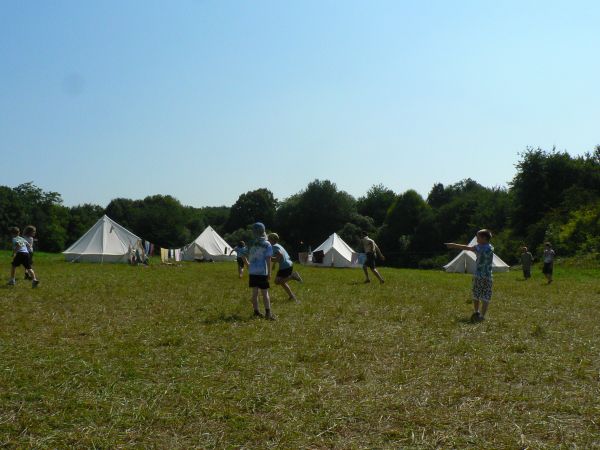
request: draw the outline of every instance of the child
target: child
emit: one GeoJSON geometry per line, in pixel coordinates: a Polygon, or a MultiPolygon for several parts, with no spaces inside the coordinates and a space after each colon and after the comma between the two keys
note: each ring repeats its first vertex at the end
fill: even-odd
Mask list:
{"type": "Polygon", "coordinates": [[[239,278],[241,279],[243,277],[244,265],[245,265],[244,256],[247,254],[248,250],[244,241],[239,241],[237,246],[231,250],[230,255],[235,251],[237,256],[236,260],[237,262],[239,278]]]}
{"type": "Polygon", "coordinates": [[[527,247],[522,247],[521,261],[523,273],[525,280],[529,279],[531,276],[531,268],[533,260],[533,255],[529,252],[527,247]]]}
{"type": "Polygon", "coordinates": [[[490,242],[493,233],[486,229],[482,229],[477,232],[477,245],[473,246],[463,245],[452,243],[444,244],[449,248],[476,252],[476,269],[473,278],[473,283],[472,288],[474,312],[470,319],[475,322],[484,320],[492,295],[493,282],[492,273],[492,268],[494,253],[494,249],[490,242]]]}
{"type": "Polygon", "coordinates": [[[376,256],[385,261],[385,258],[379,248],[373,239],[369,238],[366,231],[361,232],[363,248],[366,255],[366,259],[363,265],[363,270],[366,278],[364,283],[370,283],[368,267],[383,285],[384,281],[383,278],[376,268],[375,264],[376,256]]]}
{"type": "Polygon", "coordinates": [[[252,302],[254,310],[254,314],[256,317],[265,317],[269,320],[275,320],[275,316],[272,314],[270,302],[269,291],[270,286],[269,282],[271,274],[271,259],[273,255],[273,249],[266,237],[264,224],[257,222],[252,226],[255,239],[250,246],[248,250],[248,257],[249,287],[252,288],[252,302]],[[264,316],[259,311],[258,297],[259,289],[262,294],[265,312],[264,316]]]}
{"type": "Polygon", "coordinates": [[[290,300],[298,301],[288,284],[291,279],[302,283],[302,279],[298,273],[298,272],[293,271],[293,263],[287,251],[278,243],[280,239],[278,233],[269,233],[268,239],[273,248],[273,256],[272,260],[277,263],[279,269],[276,275],[275,284],[281,285],[288,295],[290,300]]]}
{"type": "Polygon", "coordinates": [[[34,272],[31,267],[28,244],[26,240],[20,236],[20,231],[18,227],[13,227],[8,231],[10,231],[12,238],[13,258],[11,266],[11,276],[8,285],[13,286],[16,284],[15,275],[17,266],[23,265],[26,271],[32,280],[32,288],[36,288],[39,283],[34,272]]]}
{"type": "Polygon", "coordinates": [[[551,242],[545,242],[545,248],[543,254],[543,269],[542,271],[545,276],[547,280],[547,284],[551,284],[553,280],[553,265],[555,256],[555,252],[552,248],[551,242]]]}
{"type": "MultiPolygon", "coordinates": [[[[29,225],[25,227],[23,233],[23,237],[28,243],[30,265],[33,266],[34,244],[36,233],[36,229],[33,225],[29,225]]],[[[25,276],[25,280],[31,279],[29,275],[26,271],[25,276]]]]}

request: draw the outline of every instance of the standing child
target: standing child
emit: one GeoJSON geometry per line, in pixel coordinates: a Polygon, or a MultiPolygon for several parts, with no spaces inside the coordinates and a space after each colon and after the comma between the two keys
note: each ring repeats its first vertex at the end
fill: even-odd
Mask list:
{"type": "Polygon", "coordinates": [[[533,260],[533,255],[529,252],[527,247],[522,247],[521,260],[521,262],[523,273],[525,280],[529,279],[531,276],[531,268],[533,260]]]}
{"type": "Polygon", "coordinates": [[[236,260],[238,269],[239,278],[241,279],[243,276],[245,262],[244,258],[248,251],[248,250],[244,241],[239,241],[236,247],[231,250],[230,255],[235,251],[237,256],[236,260]]]}
{"type": "MultiPolygon", "coordinates": [[[[35,238],[36,234],[36,229],[33,225],[29,225],[24,228],[23,234],[23,238],[27,241],[28,245],[30,265],[33,267],[34,243],[35,238]]],[[[32,279],[26,271],[25,276],[25,280],[32,279]]]]}
{"type": "Polygon", "coordinates": [[[474,312],[470,319],[475,322],[484,320],[492,295],[493,282],[492,273],[492,269],[494,254],[494,249],[490,242],[493,233],[486,229],[482,229],[477,232],[477,245],[471,246],[452,243],[444,244],[449,248],[470,251],[476,253],[476,269],[473,278],[472,292],[473,300],[474,312]]]}
{"type": "Polygon", "coordinates": [[[385,261],[385,258],[377,245],[374,240],[369,237],[366,231],[361,232],[363,248],[366,255],[366,259],[363,265],[363,270],[366,278],[364,283],[370,283],[368,269],[370,269],[380,282],[381,284],[385,283],[383,278],[376,268],[376,256],[385,261]]]}
{"type": "Polygon", "coordinates": [[[21,265],[25,268],[26,272],[32,279],[32,287],[36,288],[39,283],[34,272],[31,267],[28,244],[24,238],[20,236],[20,230],[16,227],[11,227],[10,232],[12,237],[13,259],[11,265],[11,276],[8,285],[13,286],[16,284],[15,275],[17,267],[21,265]]]}
{"type": "Polygon", "coordinates": [[[258,317],[264,317],[270,320],[276,320],[271,310],[269,291],[270,286],[269,282],[271,274],[271,259],[273,255],[273,249],[266,236],[264,224],[257,222],[252,227],[255,238],[248,250],[248,258],[249,286],[252,290],[252,302],[254,310],[254,315],[258,317]],[[261,292],[265,309],[265,315],[260,314],[258,300],[259,290],[261,292]]]}
{"type": "Polygon", "coordinates": [[[555,257],[555,252],[552,248],[551,242],[545,242],[545,248],[543,254],[543,269],[542,271],[545,276],[547,280],[547,284],[551,284],[553,280],[553,265],[555,257]]]}
{"type": "Polygon", "coordinates": [[[302,282],[302,279],[298,273],[298,272],[293,271],[293,263],[287,251],[278,243],[280,239],[278,233],[269,233],[268,239],[273,248],[273,261],[278,264],[278,271],[275,280],[275,284],[281,285],[288,295],[290,300],[298,301],[288,284],[288,282],[292,280],[302,282]]]}

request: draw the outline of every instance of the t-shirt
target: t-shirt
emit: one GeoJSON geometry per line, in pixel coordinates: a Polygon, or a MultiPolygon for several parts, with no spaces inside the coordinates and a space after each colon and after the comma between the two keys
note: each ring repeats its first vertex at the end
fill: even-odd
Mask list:
{"type": "Polygon", "coordinates": [[[239,246],[237,246],[233,249],[236,253],[238,258],[242,257],[247,254],[248,250],[248,248],[244,246],[245,247],[239,246]]]}
{"type": "Polygon", "coordinates": [[[545,249],[543,255],[544,263],[553,263],[554,257],[555,257],[555,253],[554,250],[550,249],[545,249]]]}
{"type": "Polygon", "coordinates": [[[273,247],[273,256],[280,255],[282,256],[281,260],[279,260],[279,268],[280,270],[285,269],[287,269],[293,266],[293,263],[289,255],[285,249],[279,244],[274,244],[273,247]]]}
{"type": "Polygon", "coordinates": [[[533,259],[533,257],[531,253],[529,252],[525,252],[521,254],[521,262],[523,267],[530,267],[532,263],[533,259]]]}
{"type": "Polygon", "coordinates": [[[250,275],[267,275],[270,262],[273,255],[273,249],[270,243],[264,238],[260,238],[253,242],[249,248],[248,255],[249,253],[249,266],[248,271],[250,275]]]}
{"type": "Polygon", "coordinates": [[[377,246],[374,240],[370,238],[365,236],[362,240],[363,246],[365,253],[375,253],[377,248],[377,246]]]}
{"type": "Polygon", "coordinates": [[[29,248],[32,253],[33,253],[34,238],[31,236],[24,236],[23,238],[26,240],[29,245],[29,248]]]}
{"type": "Polygon", "coordinates": [[[488,244],[479,244],[475,246],[476,260],[476,265],[475,276],[481,278],[485,278],[492,279],[492,270],[494,253],[494,249],[491,244],[487,243],[488,244]]]}
{"type": "Polygon", "coordinates": [[[18,237],[13,237],[12,240],[13,248],[16,253],[29,253],[27,245],[27,241],[22,237],[20,236],[16,236],[18,237]]]}

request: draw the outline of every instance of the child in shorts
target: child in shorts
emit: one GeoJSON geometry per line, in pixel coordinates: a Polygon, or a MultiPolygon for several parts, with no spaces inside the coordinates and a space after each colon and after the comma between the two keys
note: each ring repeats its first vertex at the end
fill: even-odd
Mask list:
{"type": "Polygon", "coordinates": [[[248,251],[248,249],[244,241],[240,241],[236,247],[231,250],[230,254],[235,251],[237,256],[236,261],[238,269],[238,273],[240,280],[243,276],[244,268],[245,264],[245,260],[244,258],[248,251]]]}
{"type": "Polygon", "coordinates": [[[13,286],[16,284],[15,275],[17,267],[22,265],[25,269],[26,272],[32,280],[32,288],[36,288],[39,284],[35,274],[31,267],[29,251],[29,244],[24,238],[20,236],[20,229],[17,227],[13,227],[9,229],[12,239],[13,259],[11,265],[11,276],[8,285],[13,286]]]}
{"type": "Polygon", "coordinates": [[[248,260],[249,286],[252,290],[252,302],[255,317],[264,317],[270,320],[275,320],[275,317],[271,310],[269,291],[270,286],[269,282],[271,275],[271,259],[273,255],[273,249],[266,236],[264,224],[257,222],[252,227],[255,239],[248,248],[248,260]],[[259,290],[262,296],[265,309],[265,315],[260,313],[258,300],[259,290]]]}
{"type": "Polygon", "coordinates": [[[278,233],[269,233],[268,239],[273,248],[273,256],[272,258],[273,262],[278,264],[278,271],[275,280],[275,284],[282,286],[285,291],[288,295],[290,300],[298,302],[298,300],[288,284],[288,282],[292,280],[302,282],[302,279],[298,273],[293,270],[293,263],[288,253],[283,246],[278,243],[280,239],[278,233]]]}
{"type": "MultiPolygon", "coordinates": [[[[32,225],[27,225],[23,231],[23,238],[27,241],[28,245],[30,264],[33,268],[34,245],[35,238],[36,234],[36,228],[32,225]]],[[[27,280],[31,279],[30,275],[25,272],[25,279],[27,280]]]]}
{"type": "Polygon", "coordinates": [[[486,229],[482,229],[477,232],[477,244],[473,246],[464,245],[452,243],[447,243],[446,247],[462,250],[471,251],[476,254],[476,268],[473,277],[472,292],[474,312],[471,317],[471,321],[476,322],[483,321],[487,312],[488,307],[492,297],[493,280],[492,275],[492,269],[494,254],[494,249],[490,242],[493,233],[486,229]]]}

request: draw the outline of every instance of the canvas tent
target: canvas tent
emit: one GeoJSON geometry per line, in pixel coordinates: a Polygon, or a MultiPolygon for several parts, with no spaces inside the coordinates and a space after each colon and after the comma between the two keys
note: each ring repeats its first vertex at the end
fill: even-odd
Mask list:
{"type": "Polygon", "coordinates": [[[341,237],[335,233],[333,233],[322,244],[313,251],[312,265],[326,267],[360,267],[358,260],[358,255],[347,243],[343,241],[341,237]],[[323,252],[323,258],[322,263],[316,263],[314,255],[318,252],[323,252]]]}
{"type": "MultiPolygon", "coordinates": [[[[443,267],[446,272],[455,273],[474,273],[476,266],[476,257],[474,252],[463,250],[451,261],[443,267]]],[[[493,272],[505,272],[509,271],[509,266],[503,261],[502,261],[498,255],[494,254],[493,263],[492,268],[493,272]]],[[[475,236],[469,244],[469,246],[473,246],[477,244],[477,239],[475,236]]]]}
{"type": "Polygon", "coordinates": [[[67,261],[78,262],[127,262],[132,251],[139,250],[143,251],[140,238],[105,215],[104,215],[78,240],[63,252],[67,261]]]}
{"type": "Polygon", "coordinates": [[[232,249],[222,237],[209,225],[194,241],[186,246],[183,250],[183,259],[188,261],[201,260],[224,261],[232,261],[236,259],[236,255],[230,255],[232,249]]]}

